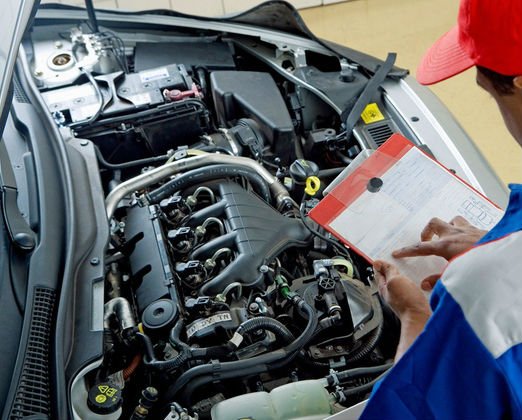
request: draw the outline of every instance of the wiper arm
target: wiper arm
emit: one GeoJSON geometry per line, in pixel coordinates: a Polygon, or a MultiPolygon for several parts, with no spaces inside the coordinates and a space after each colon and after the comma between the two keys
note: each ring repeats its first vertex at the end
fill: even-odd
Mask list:
{"type": "Polygon", "coordinates": [[[18,189],[17,191],[16,181],[10,160],[4,141],[0,141],[0,198],[2,211],[6,227],[11,241],[16,248],[28,252],[33,250],[36,245],[36,236],[23,217],[18,207],[17,203],[18,189]]]}

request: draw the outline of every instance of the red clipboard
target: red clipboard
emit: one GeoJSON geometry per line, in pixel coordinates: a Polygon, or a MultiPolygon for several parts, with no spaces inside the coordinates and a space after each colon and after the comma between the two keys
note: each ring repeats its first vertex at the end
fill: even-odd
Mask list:
{"type": "Polygon", "coordinates": [[[491,229],[502,217],[502,210],[480,193],[432,158],[400,134],[395,134],[330,191],[309,213],[309,217],[370,262],[376,259],[392,260],[406,275],[417,276],[433,274],[435,270],[442,270],[447,261],[439,257],[422,258],[422,262],[417,258],[396,260],[391,257],[391,251],[419,241],[421,230],[433,216],[448,220],[459,214],[481,229],[491,229]],[[374,190],[370,180],[379,180],[382,186],[374,190]]]}

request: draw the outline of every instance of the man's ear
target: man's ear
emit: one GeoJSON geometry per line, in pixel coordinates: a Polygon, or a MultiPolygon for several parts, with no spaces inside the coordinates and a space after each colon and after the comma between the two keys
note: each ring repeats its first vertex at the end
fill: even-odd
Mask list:
{"type": "Polygon", "coordinates": [[[513,84],[517,89],[522,90],[522,75],[514,77],[513,82],[513,84]]]}

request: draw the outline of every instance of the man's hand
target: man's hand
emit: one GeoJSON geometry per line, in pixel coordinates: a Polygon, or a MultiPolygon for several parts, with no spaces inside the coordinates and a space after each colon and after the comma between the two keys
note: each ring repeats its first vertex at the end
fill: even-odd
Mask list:
{"type": "Polygon", "coordinates": [[[406,277],[400,274],[399,270],[393,265],[384,261],[374,261],[374,269],[375,277],[378,282],[380,294],[399,318],[401,323],[401,334],[394,361],[398,361],[422,331],[431,314],[431,310],[425,296],[419,287],[412,281],[406,277]]]}
{"type": "Polygon", "coordinates": [[[374,262],[374,268],[375,278],[378,282],[379,292],[384,300],[391,308],[400,320],[406,316],[414,315],[418,314],[429,317],[431,311],[426,297],[420,288],[411,280],[400,273],[396,266],[384,261],[378,260],[374,262]]]}
{"type": "Polygon", "coordinates": [[[392,256],[396,258],[419,256],[435,255],[440,256],[448,260],[468,250],[480,239],[488,232],[472,226],[464,217],[458,216],[448,223],[436,218],[431,219],[421,234],[421,242],[416,244],[399,249],[393,252],[392,256]],[[434,236],[438,236],[438,240],[433,240],[434,236]]]}

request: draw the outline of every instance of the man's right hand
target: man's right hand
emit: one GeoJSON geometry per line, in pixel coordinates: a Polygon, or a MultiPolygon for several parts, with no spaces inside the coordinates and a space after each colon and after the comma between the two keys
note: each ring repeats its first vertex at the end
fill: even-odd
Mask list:
{"type": "Polygon", "coordinates": [[[437,255],[449,260],[454,257],[468,250],[488,232],[481,230],[472,225],[463,217],[457,216],[448,223],[438,218],[431,219],[421,234],[421,242],[416,244],[399,249],[393,252],[393,257],[398,258],[418,256],[437,255]],[[438,240],[433,240],[434,236],[438,236],[438,240]]]}
{"type": "MultiPolygon", "coordinates": [[[[434,255],[442,257],[448,260],[468,250],[488,232],[479,229],[472,225],[463,217],[457,216],[448,223],[438,218],[432,218],[421,233],[421,242],[396,250],[392,254],[393,257],[398,258],[434,255]],[[439,239],[433,239],[436,235],[439,239]]],[[[438,273],[430,276],[422,281],[421,286],[424,290],[431,290],[440,276],[438,273]]]]}

